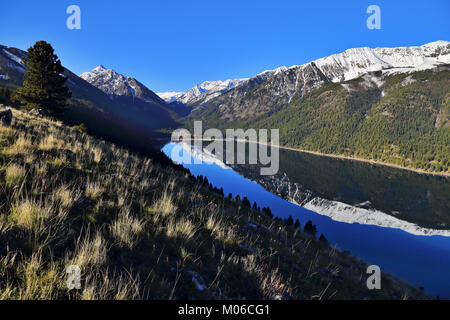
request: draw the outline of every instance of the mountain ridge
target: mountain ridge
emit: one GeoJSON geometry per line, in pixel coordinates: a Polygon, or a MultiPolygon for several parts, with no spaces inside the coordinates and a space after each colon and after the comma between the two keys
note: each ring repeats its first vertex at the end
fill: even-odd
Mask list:
{"type": "Polygon", "coordinates": [[[94,86],[101,90],[112,98],[118,96],[131,98],[133,102],[138,98],[149,103],[154,103],[165,104],[165,101],[144,85],[134,78],[119,73],[112,69],[107,69],[102,64],[93,69],[80,75],[80,77],[94,86]]]}
{"type": "MultiPolygon", "coordinates": [[[[373,79],[375,83],[382,84],[383,77],[399,73],[427,70],[440,65],[450,64],[450,42],[439,40],[421,46],[409,47],[396,47],[392,48],[380,47],[372,49],[367,47],[359,48],[352,48],[340,53],[314,60],[301,65],[296,65],[289,67],[282,66],[272,70],[266,70],[255,76],[248,79],[239,85],[207,101],[193,101],[192,105],[194,109],[203,109],[207,106],[214,106],[225,120],[236,119],[236,114],[229,111],[233,110],[248,109],[255,106],[256,115],[273,110],[289,102],[296,93],[305,94],[327,82],[342,82],[352,80],[369,73],[382,73],[373,79]],[[247,99],[246,104],[243,105],[242,97],[258,87],[264,83],[264,88],[256,89],[254,99],[247,99]],[[268,93],[273,97],[272,108],[266,106],[269,102],[261,96],[268,93]]],[[[248,116],[246,112],[242,117],[248,116]]]]}

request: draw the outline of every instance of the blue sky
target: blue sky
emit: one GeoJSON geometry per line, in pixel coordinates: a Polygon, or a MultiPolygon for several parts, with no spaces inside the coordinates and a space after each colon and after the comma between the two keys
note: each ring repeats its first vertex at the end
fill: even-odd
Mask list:
{"type": "Polygon", "coordinates": [[[154,91],[185,91],[197,83],[208,80],[248,77],[279,66],[300,64],[354,47],[401,46],[419,45],[436,40],[450,40],[450,0],[406,1],[323,1],[247,0],[207,1],[199,0],[187,1],[134,1],[72,0],[8,1],[0,0],[0,44],[26,49],[38,40],[46,40],[52,44],[64,65],[77,74],[87,71],[100,64],[124,74],[135,77],[154,91]],[[81,30],[70,30],[66,28],[66,8],[74,3],[81,8],[81,30]],[[366,26],[366,8],[373,3],[381,8],[381,30],[369,30],[366,26]]]}

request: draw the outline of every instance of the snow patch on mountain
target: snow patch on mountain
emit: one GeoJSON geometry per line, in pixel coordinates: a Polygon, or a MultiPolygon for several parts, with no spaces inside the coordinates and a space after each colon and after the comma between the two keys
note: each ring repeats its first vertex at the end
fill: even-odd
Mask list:
{"type": "Polygon", "coordinates": [[[369,72],[382,71],[388,74],[409,72],[430,69],[442,64],[446,64],[450,63],[450,42],[446,41],[436,41],[421,46],[411,47],[379,48],[370,48],[366,47],[349,49],[341,53],[318,59],[313,62],[321,71],[325,76],[333,82],[340,82],[354,79],[369,72]]]}
{"type": "Polygon", "coordinates": [[[157,95],[168,103],[174,102],[175,101],[179,98],[185,93],[183,92],[159,92],[161,93],[157,93],[157,95]]]}
{"type": "MultiPolygon", "coordinates": [[[[341,82],[351,80],[364,75],[364,84],[368,87],[374,85],[381,87],[384,82],[384,75],[391,75],[397,73],[407,73],[429,69],[444,64],[450,64],[450,42],[440,40],[420,46],[410,47],[378,48],[370,48],[366,47],[349,49],[341,53],[335,54],[301,65],[294,65],[290,67],[283,66],[270,70],[266,70],[251,78],[239,79],[231,79],[223,81],[207,81],[196,85],[185,93],[175,92],[163,92],[158,95],[168,103],[176,101],[189,105],[200,105],[211,100],[252,79],[259,83],[264,82],[272,78],[283,77],[287,72],[291,72],[289,77],[282,81],[283,85],[279,86],[279,96],[286,95],[288,103],[298,90],[303,94],[319,87],[324,81],[341,82]],[[381,72],[381,76],[375,76],[374,72],[381,72]],[[289,79],[293,79],[291,84],[289,79]]],[[[349,86],[345,88],[351,90],[349,86]]]]}
{"type": "Polygon", "coordinates": [[[181,102],[185,104],[190,104],[196,101],[202,100],[202,102],[206,102],[215,97],[227,91],[240,85],[249,79],[244,78],[242,79],[230,79],[222,81],[221,80],[213,81],[206,81],[200,84],[196,85],[185,93],[178,97],[176,100],[181,102]]]}
{"type": "Polygon", "coordinates": [[[21,58],[13,54],[6,49],[3,49],[3,52],[12,60],[21,65],[22,65],[21,58]]]}
{"type": "MultiPolygon", "coordinates": [[[[341,82],[351,80],[359,77],[365,74],[365,81],[374,82],[379,88],[384,82],[383,77],[375,76],[372,73],[381,71],[382,75],[390,75],[400,73],[406,73],[430,69],[443,64],[450,64],[450,42],[440,40],[420,46],[412,47],[376,48],[372,49],[367,47],[349,49],[341,53],[332,55],[312,61],[302,65],[294,65],[290,67],[283,66],[272,70],[266,70],[249,79],[262,78],[263,81],[277,77],[288,72],[293,72],[293,81],[292,86],[295,92],[288,92],[289,100],[297,90],[298,83],[302,84],[299,88],[302,92],[306,91],[304,74],[307,69],[321,72],[329,81],[336,82],[341,82]]],[[[307,82],[311,84],[311,78],[307,82]]],[[[316,75],[317,79],[321,78],[316,75]]]]}
{"type": "MultiPolygon", "coordinates": [[[[276,75],[283,72],[287,71],[289,69],[288,67],[284,66],[282,66],[275,69],[270,70],[266,70],[258,74],[257,76],[260,76],[265,75],[263,76],[270,75],[276,75]]],[[[297,67],[299,66],[293,66],[289,68],[292,68],[297,67]]]]}

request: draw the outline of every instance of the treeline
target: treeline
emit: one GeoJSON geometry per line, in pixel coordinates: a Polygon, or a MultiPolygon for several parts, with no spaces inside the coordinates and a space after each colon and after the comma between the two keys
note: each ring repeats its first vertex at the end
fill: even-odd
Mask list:
{"type": "MultiPolygon", "coordinates": [[[[233,197],[232,193],[229,193],[227,197],[229,201],[234,201],[242,205],[242,208],[245,210],[252,211],[258,214],[263,214],[271,218],[276,222],[284,225],[290,227],[294,228],[307,234],[316,239],[317,233],[317,226],[310,220],[307,221],[302,230],[300,221],[297,219],[294,220],[292,216],[284,219],[278,217],[274,217],[273,213],[269,207],[260,208],[256,201],[252,204],[245,195],[242,199],[240,195],[236,195],[236,197],[233,197]]],[[[209,182],[207,178],[202,175],[196,177],[190,176],[198,181],[199,181],[201,185],[208,187],[211,192],[224,196],[223,188],[218,188],[214,186],[209,182]]],[[[325,242],[329,242],[323,234],[319,235],[319,240],[325,242]]]]}

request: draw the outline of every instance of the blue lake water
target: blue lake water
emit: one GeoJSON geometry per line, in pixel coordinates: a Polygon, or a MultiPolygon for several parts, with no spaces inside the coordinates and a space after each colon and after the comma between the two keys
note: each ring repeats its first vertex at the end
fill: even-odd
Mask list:
{"type": "MultiPolygon", "coordinates": [[[[336,245],[339,249],[350,251],[352,255],[362,259],[368,263],[380,266],[381,270],[394,275],[413,285],[424,287],[427,294],[450,300],[450,237],[436,236],[417,236],[398,229],[366,225],[337,222],[326,216],[321,215],[289,202],[266,190],[258,184],[245,178],[233,170],[224,168],[216,164],[201,163],[203,164],[183,164],[192,174],[206,176],[211,183],[218,188],[222,187],[226,195],[230,193],[247,197],[252,204],[255,200],[260,207],[270,207],[274,215],[283,218],[290,216],[301,221],[302,225],[309,220],[316,224],[319,236],[323,232],[331,245],[336,245]]],[[[176,144],[169,143],[161,150],[169,157],[176,144]]]]}

